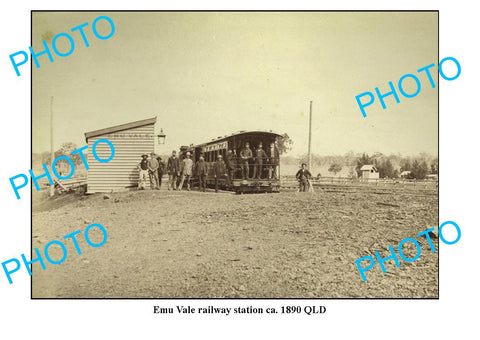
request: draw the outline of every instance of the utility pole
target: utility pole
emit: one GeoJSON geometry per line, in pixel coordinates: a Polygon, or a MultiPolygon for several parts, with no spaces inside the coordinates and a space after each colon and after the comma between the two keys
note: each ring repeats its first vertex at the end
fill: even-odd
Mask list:
{"type": "MultiPolygon", "coordinates": [[[[51,96],[50,99],[50,141],[51,147],[50,154],[51,152],[50,160],[50,164],[51,168],[53,166],[54,156],[53,136],[53,96],[51,96]]],[[[50,191],[49,193],[51,197],[54,195],[54,184],[52,185],[50,185],[50,191]]]]}
{"type": "Polygon", "coordinates": [[[312,171],[311,166],[312,161],[311,156],[311,140],[312,122],[312,101],[310,101],[310,107],[309,126],[309,130],[308,149],[308,167],[310,171],[312,171]]]}

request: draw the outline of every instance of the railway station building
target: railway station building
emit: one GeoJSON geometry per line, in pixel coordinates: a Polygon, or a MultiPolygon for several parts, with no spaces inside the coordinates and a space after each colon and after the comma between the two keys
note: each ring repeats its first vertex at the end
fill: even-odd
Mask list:
{"type": "MultiPolygon", "coordinates": [[[[90,168],[87,172],[87,193],[122,191],[137,188],[139,177],[139,172],[137,166],[141,159],[141,154],[154,152],[155,137],[154,130],[154,126],[156,122],[156,117],[153,118],[141,120],[88,132],[85,133],[85,138],[88,145],[88,163],[90,168]],[[115,154],[113,159],[107,163],[103,163],[96,161],[91,153],[93,144],[100,139],[108,139],[113,145],[115,149],[115,154]]],[[[111,155],[110,147],[105,143],[99,143],[96,148],[96,152],[100,158],[105,159],[111,155]]]]}

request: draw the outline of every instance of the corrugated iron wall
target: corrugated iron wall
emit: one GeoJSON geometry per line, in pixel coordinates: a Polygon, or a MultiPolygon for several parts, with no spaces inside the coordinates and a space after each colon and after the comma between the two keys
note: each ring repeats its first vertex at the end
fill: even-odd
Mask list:
{"type": "MultiPolygon", "coordinates": [[[[137,187],[139,176],[137,165],[141,160],[142,153],[148,153],[153,152],[155,139],[154,132],[154,124],[150,124],[144,126],[88,138],[88,163],[90,167],[88,171],[87,188],[88,193],[116,191],[131,187],[137,187]],[[98,162],[94,157],[92,151],[93,144],[100,139],[108,139],[115,146],[115,155],[113,159],[106,163],[98,162]]],[[[105,143],[99,143],[96,148],[96,153],[100,159],[108,159],[111,154],[110,147],[105,143]]]]}

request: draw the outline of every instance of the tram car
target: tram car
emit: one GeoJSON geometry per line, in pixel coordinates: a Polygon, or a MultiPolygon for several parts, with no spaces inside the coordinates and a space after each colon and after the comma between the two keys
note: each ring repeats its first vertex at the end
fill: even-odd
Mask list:
{"type": "MultiPolygon", "coordinates": [[[[203,156],[208,168],[206,179],[206,183],[208,187],[215,187],[214,164],[220,155],[221,155],[226,164],[227,174],[219,176],[217,186],[222,189],[234,191],[238,194],[249,193],[279,192],[280,188],[280,160],[277,142],[282,136],[273,132],[259,131],[240,131],[229,136],[219,137],[209,142],[182,148],[181,153],[191,152],[190,153],[195,165],[201,156],[203,156]]],[[[198,177],[194,168],[192,182],[195,186],[199,184],[198,177]]]]}

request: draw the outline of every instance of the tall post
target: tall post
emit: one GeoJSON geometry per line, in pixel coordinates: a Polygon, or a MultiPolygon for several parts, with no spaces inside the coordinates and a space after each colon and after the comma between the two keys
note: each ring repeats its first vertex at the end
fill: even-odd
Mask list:
{"type": "Polygon", "coordinates": [[[310,101],[310,106],[309,125],[309,130],[308,149],[308,167],[310,171],[312,171],[311,166],[312,161],[311,156],[311,140],[312,122],[312,101],[310,101]]]}
{"type": "MultiPolygon", "coordinates": [[[[53,96],[51,96],[50,99],[50,141],[51,147],[50,154],[51,152],[50,159],[50,164],[51,168],[53,166],[54,156],[53,136],[53,96]]],[[[50,185],[50,189],[49,193],[51,197],[52,196],[54,195],[54,185],[50,185]]]]}

